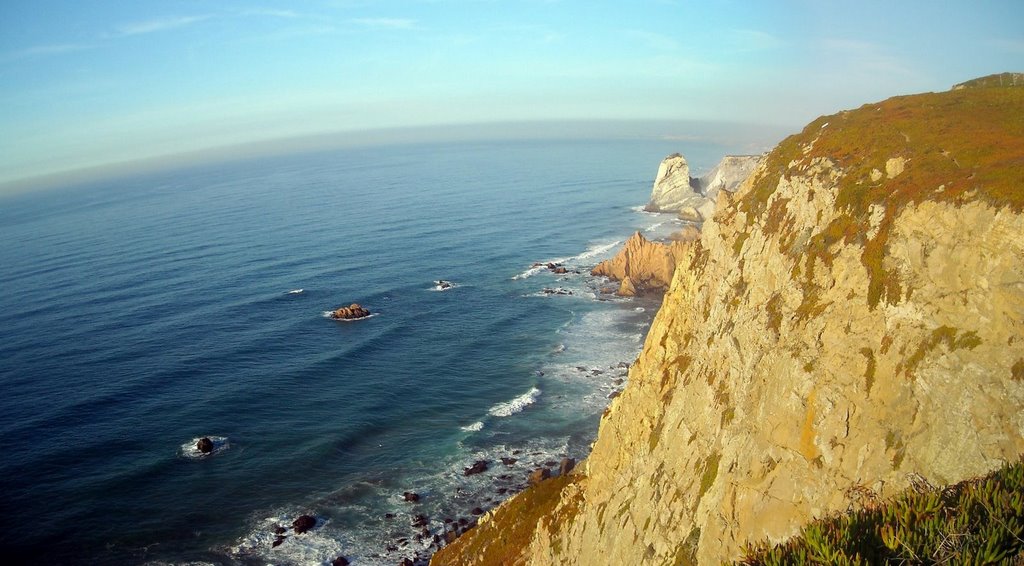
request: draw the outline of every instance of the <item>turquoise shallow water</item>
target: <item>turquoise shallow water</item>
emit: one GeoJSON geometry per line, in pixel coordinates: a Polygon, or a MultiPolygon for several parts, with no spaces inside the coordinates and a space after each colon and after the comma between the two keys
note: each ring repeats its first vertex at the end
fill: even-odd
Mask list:
{"type": "Polygon", "coordinates": [[[0,200],[0,385],[0,482],[4,495],[0,541],[14,561],[28,563],[129,563],[199,561],[218,563],[321,563],[341,554],[367,565],[430,551],[412,538],[411,516],[425,514],[432,534],[443,532],[445,518],[471,517],[470,508],[495,506],[501,489],[516,490],[534,464],[587,454],[601,412],[638,350],[658,301],[610,299],[597,292],[601,283],[586,272],[637,229],[657,238],[679,226],[668,216],[639,213],[662,156],[681,150],[699,173],[732,148],[649,141],[551,141],[382,147],[238,161],[0,200]],[[318,516],[318,528],[273,547],[272,528],[304,512],[318,516]],[[353,301],[369,307],[377,316],[358,322],[329,321],[322,313],[353,301]],[[200,459],[188,447],[203,434],[219,438],[216,454],[200,459]],[[554,259],[579,272],[560,277],[530,266],[554,259]],[[467,478],[461,470],[479,458],[492,462],[488,472],[467,478]],[[405,489],[423,495],[416,505],[401,501],[405,489]],[[433,289],[436,278],[456,283],[447,291],[433,289]],[[573,295],[546,295],[544,288],[565,288],[573,295]],[[518,463],[506,467],[497,459],[514,455],[518,463]]]}

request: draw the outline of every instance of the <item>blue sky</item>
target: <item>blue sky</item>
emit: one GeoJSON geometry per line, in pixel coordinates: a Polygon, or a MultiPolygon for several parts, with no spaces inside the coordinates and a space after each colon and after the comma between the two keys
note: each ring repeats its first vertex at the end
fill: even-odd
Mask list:
{"type": "Polygon", "coordinates": [[[0,182],[102,164],[294,136],[416,126],[558,120],[707,120],[779,125],[795,130],[814,117],[894,95],[949,88],[953,83],[994,72],[1024,70],[1024,1],[952,2],[635,0],[618,2],[558,0],[278,1],[99,1],[3,0],[0,9],[0,182]]]}

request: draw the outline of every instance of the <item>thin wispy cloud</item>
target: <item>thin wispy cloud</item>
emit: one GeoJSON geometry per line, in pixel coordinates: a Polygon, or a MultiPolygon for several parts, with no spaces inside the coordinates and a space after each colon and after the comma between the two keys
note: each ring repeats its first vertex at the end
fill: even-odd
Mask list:
{"type": "Polygon", "coordinates": [[[328,35],[336,33],[339,30],[334,26],[325,24],[323,25],[316,25],[294,26],[284,28],[271,33],[251,39],[277,41],[308,37],[328,35]]]}
{"type": "Polygon", "coordinates": [[[81,44],[63,43],[65,44],[50,44],[33,46],[9,52],[0,56],[0,60],[14,60],[39,57],[52,56],[92,49],[93,45],[81,44]]]}
{"type": "Polygon", "coordinates": [[[262,16],[289,19],[294,19],[302,17],[302,15],[292,10],[272,9],[255,8],[245,10],[241,13],[244,15],[251,16],[262,16]]]}
{"type": "Polygon", "coordinates": [[[416,20],[401,18],[358,18],[349,20],[349,22],[363,27],[374,29],[407,30],[416,28],[416,20]]]}
{"type": "Polygon", "coordinates": [[[188,16],[157,19],[129,23],[120,26],[116,29],[117,35],[126,36],[145,34],[163,31],[187,26],[210,18],[210,15],[199,15],[197,16],[188,16]]]}
{"type": "Polygon", "coordinates": [[[841,38],[825,38],[818,43],[822,52],[826,53],[836,61],[847,65],[850,69],[870,73],[909,74],[913,72],[910,66],[900,59],[888,53],[882,45],[870,42],[841,38]]]}

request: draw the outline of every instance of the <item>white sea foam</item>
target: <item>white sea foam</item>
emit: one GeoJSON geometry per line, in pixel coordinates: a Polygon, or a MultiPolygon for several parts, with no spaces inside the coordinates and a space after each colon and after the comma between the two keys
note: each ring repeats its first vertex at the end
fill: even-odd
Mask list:
{"type": "Polygon", "coordinates": [[[588,246],[586,250],[577,255],[539,261],[534,265],[512,278],[514,280],[526,279],[543,272],[548,271],[548,264],[558,265],[561,264],[578,264],[607,253],[609,251],[623,242],[620,239],[612,242],[595,243],[588,246]]]}
{"type": "Polygon", "coordinates": [[[261,520],[235,547],[231,548],[231,554],[242,559],[257,557],[272,563],[297,564],[328,564],[337,557],[344,554],[345,546],[338,533],[324,528],[326,523],[323,518],[318,518],[315,528],[299,535],[289,527],[294,519],[299,513],[282,513],[261,520]],[[286,536],[278,546],[274,547],[273,543],[279,538],[274,532],[276,526],[286,527],[287,531],[281,535],[286,536]]]}
{"type": "Polygon", "coordinates": [[[447,286],[441,284],[440,280],[434,282],[435,284],[428,290],[440,292],[450,290],[462,286],[455,282],[446,280],[443,282],[447,283],[447,286]]]}
{"type": "Polygon", "coordinates": [[[482,421],[478,421],[471,424],[464,426],[460,427],[461,430],[469,432],[473,432],[481,430],[484,426],[484,423],[482,421]]]}
{"type": "Polygon", "coordinates": [[[635,212],[647,215],[655,215],[662,214],[657,212],[653,212],[645,210],[646,205],[639,205],[631,207],[631,210],[635,212]]]}
{"type": "Polygon", "coordinates": [[[228,438],[221,436],[207,436],[213,442],[213,451],[209,453],[203,453],[197,448],[197,444],[202,437],[196,437],[180,446],[180,454],[184,457],[192,459],[199,459],[218,454],[228,449],[230,445],[228,438]]]}
{"type": "Polygon", "coordinates": [[[571,257],[562,257],[564,258],[551,259],[536,263],[539,264],[532,266],[523,272],[511,278],[515,280],[525,279],[533,276],[548,270],[547,264],[562,264],[573,258],[571,257]]]}
{"type": "Polygon", "coordinates": [[[623,241],[617,240],[609,243],[592,244],[587,250],[569,260],[585,260],[605,253],[617,246],[623,241]]]}
{"type": "Polygon", "coordinates": [[[294,289],[287,292],[286,294],[300,294],[304,292],[304,289],[300,288],[298,289],[294,289]]]}
{"type": "Polygon", "coordinates": [[[666,221],[662,221],[664,222],[659,222],[648,226],[645,230],[647,232],[652,232],[660,227],[665,224],[666,221]]]}
{"type": "Polygon", "coordinates": [[[528,406],[536,402],[542,392],[539,388],[533,387],[530,391],[509,401],[496,404],[489,409],[489,414],[498,417],[507,417],[518,413],[522,411],[528,406]]]}
{"type": "Polygon", "coordinates": [[[360,321],[375,317],[380,313],[377,312],[372,313],[364,317],[348,319],[336,318],[332,316],[334,311],[323,311],[322,314],[323,317],[341,322],[353,322],[360,321]]]}

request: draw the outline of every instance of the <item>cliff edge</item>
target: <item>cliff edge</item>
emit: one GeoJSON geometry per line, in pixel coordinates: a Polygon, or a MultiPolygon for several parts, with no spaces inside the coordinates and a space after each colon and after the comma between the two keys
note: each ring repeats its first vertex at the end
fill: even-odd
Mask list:
{"type": "Polygon", "coordinates": [[[502,504],[472,530],[434,556],[433,564],[715,564],[738,558],[745,543],[790,538],[806,521],[857,506],[865,494],[886,499],[919,478],[944,485],[994,470],[1024,453],[1024,151],[1024,88],[986,85],[972,88],[899,97],[818,119],[777,146],[733,195],[721,191],[714,221],[705,224],[701,239],[684,254],[624,391],[605,411],[591,456],[569,475],[546,481],[502,504]]]}

